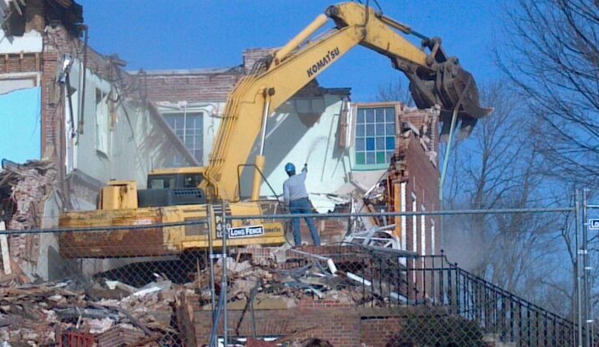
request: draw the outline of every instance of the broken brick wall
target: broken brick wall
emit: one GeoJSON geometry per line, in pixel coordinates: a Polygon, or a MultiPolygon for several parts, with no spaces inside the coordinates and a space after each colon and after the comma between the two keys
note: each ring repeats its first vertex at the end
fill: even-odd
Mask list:
{"type": "MultiPolygon", "coordinates": [[[[420,110],[407,108],[402,105],[397,119],[401,125],[400,131],[396,138],[396,149],[388,173],[391,184],[402,184],[405,190],[400,198],[405,207],[405,211],[436,211],[440,209],[439,196],[439,178],[438,157],[439,145],[438,138],[435,134],[438,126],[438,111],[434,109],[420,110]]],[[[399,218],[395,223],[400,222],[405,229],[400,231],[405,238],[406,250],[414,251],[422,255],[439,254],[440,248],[440,227],[438,217],[434,216],[412,216],[399,218]]]]}
{"type": "Polygon", "coordinates": [[[155,101],[166,101],[176,103],[184,100],[191,103],[201,101],[224,102],[234,86],[242,76],[237,70],[231,68],[231,70],[220,72],[211,72],[177,71],[162,72],[158,71],[138,75],[143,88],[146,88],[148,98],[155,101]]]}
{"type": "MultiPolygon", "coordinates": [[[[299,302],[297,307],[286,309],[262,310],[255,310],[256,336],[263,337],[271,336],[278,337],[293,335],[292,341],[301,341],[311,337],[315,337],[327,340],[336,347],[345,347],[356,346],[356,342],[360,340],[359,314],[353,305],[331,301],[316,302],[310,298],[299,302]]],[[[197,309],[194,315],[194,323],[195,335],[198,346],[209,342],[212,326],[212,312],[197,309]]],[[[228,310],[229,329],[231,330],[230,336],[236,336],[236,327],[242,315],[242,310],[228,310]]],[[[239,336],[252,336],[253,330],[250,312],[246,312],[239,329],[239,336]]],[[[222,324],[218,333],[222,335],[222,324]]]]}
{"type": "Polygon", "coordinates": [[[243,57],[243,67],[246,74],[251,72],[257,62],[261,59],[263,59],[269,55],[273,54],[277,50],[272,48],[255,48],[251,49],[244,50],[243,57]]]}
{"type": "MultiPolygon", "coordinates": [[[[214,69],[147,71],[140,72],[136,74],[140,84],[150,100],[157,102],[167,102],[176,103],[180,101],[185,101],[189,103],[200,102],[225,102],[230,93],[242,77],[250,72],[253,65],[257,60],[264,57],[272,51],[271,49],[247,49],[243,55],[244,64],[238,67],[214,69]]],[[[325,94],[325,89],[321,88],[317,82],[313,81],[300,90],[296,96],[300,97],[321,96],[325,94]]]]}
{"type": "MultiPolygon", "coordinates": [[[[408,172],[406,190],[406,209],[411,212],[414,201],[416,204],[416,211],[422,211],[424,206],[425,211],[435,211],[439,210],[439,192],[438,188],[439,176],[439,172],[437,168],[430,160],[419,140],[412,135],[407,138],[401,139],[399,146],[403,148],[406,165],[408,172]]],[[[423,254],[438,254],[439,250],[439,224],[438,217],[434,216],[416,216],[416,233],[414,233],[413,217],[408,217],[406,234],[408,249],[423,254]],[[422,234],[423,222],[426,233],[424,237],[425,249],[422,248],[423,235],[422,234]],[[414,240],[417,247],[413,250],[414,240]],[[435,228],[433,236],[433,224],[435,228]]]]}
{"type": "MultiPolygon", "coordinates": [[[[297,341],[302,341],[312,337],[329,341],[334,347],[353,347],[357,346],[378,347],[385,347],[396,341],[401,334],[401,319],[400,314],[406,309],[402,308],[387,309],[383,308],[361,308],[351,304],[337,302],[333,300],[314,301],[311,297],[300,301],[297,306],[286,309],[255,310],[254,314],[257,337],[278,337],[290,342],[297,341]]],[[[193,328],[197,346],[208,343],[212,329],[212,311],[200,310],[197,306],[194,313],[187,312],[188,319],[185,329],[188,336],[193,336],[188,330],[193,328]]],[[[229,336],[249,337],[253,335],[253,324],[250,311],[244,313],[241,323],[242,311],[229,309],[228,314],[228,327],[230,331],[229,336]]],[[[219,336],[222,336],[222,320],[219,329],[219,336]]],[[[188,295],[188,299],[194,300],[188,295]]]]}
{"type": "Polygon", "coordinates": [[[38,229],[42,227],[42,218],[46,199],[52,192],[56,183],[56,168],[53,162],[45,161],[30,161],[24,165],[10,164],[6,165],[6,169],[0,173],[0,188],[2,192],[0,196],[0,205],[7,206],[6,216],[1,216],[8,221],[6,229],[11,231],[8,241],[12,272],[19,274],[22,270],[30,276],[40,261],[40,234],[19,234],[18,230],[38,229]]]}
{"type": "MultiPolygon", "coordinates": [[[[65,155],[64,124],[66,117],[63,87],[58,84],[57,77],[62,69],[63,57],[67,54],[81,61],[84,61],[84,43],[81,39],[72,37],[63,26],[58,26],[54,28],[48,27],[44,37],[44,47],[42,71],[42,152],[44,156],[58,163],[58,167],[64,167],[65,155]]],[[[99,77],[108,80],[116,79],[115,67],[108,58],[96,52],[88,46],[85,50],[87,54],[86,61],[86,68],[99,77]]],[[[126,79],[128,83],[134,83],[133,78],[121,73],[120,77],[126,79]]],[[[74,86],[78,86],[77,82],[73,81],[74,86]]],[[[61,171],[61,177],[65,174],[61,171]]]]}
{"type": "Polygon", "coordinates": [[[401,318],[393,316],[376,316],[372,317],[367,314],[369,313],[364,313],[360,320],[360,343],[366,346],[379,347],[385,347],[390,345],[390,343],[396,339],[397,334],[401,332],[401,318]]]}
{"type": "MultiPolygon", "coordinates": [[[[435,134],[438,126],[438,110],[434,108],[423,110],[414,109],[397,102],[358,104],[357,107],[395,107],[397,118],[397,128],[395,152],[389,164],[387,174],[381,181],[380,186],[371,193],[375,197],[366,196],[370,204],[375,205],[382,210],[413,212],[439,210],[439,197],[438,138],[435,134]]],[[[416,252],[423,255],[438,254],[440,250],[440,227],[437,216],[401,216],[393,219],[396,226],[395,232],[401,239],[401,246],[406,250],[416,252]]]]}
{"type": "Polygon", "coordinates": [[[229,94],[233,89],[237,83],[243,76],[251,71],[251,68],[257,60],[268,54],[272,50],[264,49],[247,49],[243,55],[243,64],[237,67],[209,69],[187,70],[144,71],[137,74],[139,78],[140,82],[147,93],[147,97],[152,100],[158,102],[169,102],[176,103],[180,101],[187,101],[188,103],[201,102],[225,102],[229,94]]]}
{"type": "Polygon", "coordinates": [[[0,74],[18,73],[35,72],[39,72],[41,69],[41,53],[14,53],[10,54],[0,54],[0,74]]]}

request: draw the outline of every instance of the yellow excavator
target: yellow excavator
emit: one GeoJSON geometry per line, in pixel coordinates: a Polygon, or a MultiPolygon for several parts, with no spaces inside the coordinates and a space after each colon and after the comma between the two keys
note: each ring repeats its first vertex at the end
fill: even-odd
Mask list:
{"type": "Polygon", "coordinates": [[[112,181],[102,191],[98,210],[92,211],[73,211],[62,214],[59,221],[60,228],[93,228],[97,231],[64,233],[60,237],[60,254],[65,257],[106,257],[151,256],[180,254],[185,251],[206,249],[209,245],[207,224],[192,223],[176,226],[163,226],[169,223],[181,223],[207,220],[213,206],[220,206],[220,202],[227,201],[225,214],[233,216],[257,216],[254,220],[236,221],[224,227],[216,220],[210,219],[222,228],[212,229],[213,247],[221,247],[220,230],[228,230],[228,246],[279,245],[285,243],[284,222],[269,220],[267,215],[277,213],[277,206],[271,202],[258,200],[265,162],[263,154],[266,124],[269,117],[276,109],[356,46],[361,45],[390,58],[393,67],[404,73],[410,81],[410,91],[418,108],[441,107],[444,126],[454,112],[458,115],[462,132],[468,135],[478,119],[490,114],[492,110],[480,107],[478,92],[472,75],[463,69],[456,58],[447,56],[442,48],[440,39],[426,37],[414,31],[410,27],[387,17],[370,7],[357,3],[350,2],[331,6],[287,44],[256,64],[250,73],[242,78],[228,97],[222,120],[209,162],[208,167],[155,170],[149,174],[146,190],[138,190],[135,181],[112,181]],[[259,136],[259,154],[254,159],[254,178],[250,201],[241,201],[239,187],[240,166],[247,164],[253,144],[259,136]],[[421,47],[406,40],[405,35],[413,35],[421,39],[421,47]],[[317,33],[331,20],[335,26],[322,33],[317,33]]]}

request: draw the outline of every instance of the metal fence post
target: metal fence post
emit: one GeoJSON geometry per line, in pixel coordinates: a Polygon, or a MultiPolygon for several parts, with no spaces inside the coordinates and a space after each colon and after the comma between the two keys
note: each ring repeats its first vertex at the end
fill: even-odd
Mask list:
{"type": "Polygon", "coordinates": [[[223,299],[224,304],[223,311],[223,332],[224,346],[227,347],[228,345],[228,309],[227,300],[228,302],[227,293],[228,289],[227,284],[227,242],[228,230],[227,226],[226,213],[226,203],[224,200],[222,203],[222,257],[223,265],[221,287],[221,295],[223,299]]]}
{"type": "Polygon", "coordinates": [[[578,339],[578,346],[583,347],[583,325],[582,302],[583,294],[582,296],[581,275],[582,264],[581,260],[582,252],[580,248],[581,239],[580,235],[583,223],[580,203],[581,199],[580,194],[580,190],[577,189],[575,193],[575,237],[576,259],[575,265],[576,281],[576,303],[578,339]]]}
{"type": "Polygon", "coordinates": [[[590,259],[588,245],[588,230],[589,226],[587,222],[588,189],[583,189],[582,196],[582,213],[583,251],[584,266],[583,270],[584,292],[584,310],[585,328],[586,332],[585,337],[585,347],[591,347],[592,335],[592,327],[593,320],[591,314],[591,304],[592,306],[591,296],[590,279],[589,272],[593,269],[590,265],[590,259]]]}
{"type": "Polygon", "coordinates": [[[215,301],[215,284],[214,263],[213,240],[213,233],[215,230],[214,216],[215,218],[214,210],[212,205],[207,205],[208,229],[209,253],[210,276],[211,296],[211,300],[213,316],[213,324],[215,324],[215,317],[216,315],[215,310],[216,306],[215,301]]]}

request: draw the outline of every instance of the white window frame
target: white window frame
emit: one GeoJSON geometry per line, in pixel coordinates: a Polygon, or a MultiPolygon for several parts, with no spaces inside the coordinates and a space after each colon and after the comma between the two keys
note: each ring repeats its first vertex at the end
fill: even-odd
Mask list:
{"type": "Polygon", "coordinates": [[[65,169],[67,174],[71,173],[77,166],[77,155],[78,151],[77,140],[77,136],[73,137],[72,134],[78,132],[79,97],[79,90],[76,88],[71,96],[72,100],[77,102],[73,102],[73,113],[71,116],[71,109],[69,106],[68,100],[69,96],[65,95],[64,105],[65,123],[64,121],[65,129],[65,143],[66,147],[65,160],[65,169]]]}
{"type": "MultiPolygon", "coordinates": [[[[398,128],[397,110],[394,104],[371,105],[363,104],[355,105],[355,115],[353,116],[352,123],[353,132],[352,139],[354,168],[358,170],[377,170],[387,167],[390,159],[397,146],[397,126],[398,128]],[[367,131],[365,127],[364,134],[359,136],[357,131],[359,114],[360,110],[366,110],[368,109],[374,109],[378,110],[389,109],[394,109],[393,126],[394,130],[393,133],[394,143],[393,150],[387,148],[386,139],[391,136],[387,132],[387,126],[391,124],[387,119],[385,114],[383,123],[377,123],[384,126],[384,134],[367,135],[367,131]],[[367,149],[366,138],[371,137],[375,139],[375,149],[369,150],[367,149]],[[378,163],[377,152],[382,152],[385,151],[386,163],[378,163]],[[360,150],[357,149],[357,138],[365,138],[364,149],[360,150]],[[376,148],[377,138],[383,139],[384,145],[383,143],[384,150],[376,148]],[[375,157],[374,159],[375,163],[367,163],[367,159],[368,153],[373,153],[375,157]],[[364,163],[358,163],[358,153],[364,153],[364,163]]],[[[376,122],[371,124],[375,127],[376,122]]]]}
{"type": "MultiPolygon", "coordinates": [[[[414,252],[418,252],[417,245],[417,216],[413,214],[412,219],[412,251],[414,252]]],[[[416,212],[417,210],[417,198],[416,194],[412,191],[412,212],[416,212]]]]}
{"type": "MultiPolygon", "coordinates": [[[[401,217],[401,228],[402,232],[401,247],[402,250],[407,250],[407,218],[404,214],[401,217]]],[[[402,182],[400,185],[400,194],[401,198],[400,211],[405,214],[407,206],[406,186],[406,182],[402,182]]]]}
{"type": "Polygon", "coordinates": [[[204,158],[206,153],[205,144],[206,133],[205,132],[205,121],[207,114],[206,110],[202,108],[187,107],[181,110],[162,110],[161,113],[168,125],[189,151],[191,155],[195,157],[195,150],[201,150],[201,157],[196,159],[201,165],[204,161],[204,158]],[[187,130],[187,116],[190,114],[199,115],[201,120],[201,127],[200,132],[202,140],[195,144],[192,148],[188,147],[188,143],[186,142],[187,130]],[[168,118],[170,116],[178,116],[183,115],[183,128],[179,129],[175,129],[171,124],[168,118]],[[182,131],[182,134],[178,134],[177,130],[182,131]]]}
{"type": "MultiPolygon", "coordinates": [[[[421,216],[421,255],[426,255],[426,217],[423,213],[421,216]]],[[[424,204],[421,204],[421,211],[426,211],[426,208],[424,204]]]]}
{"type": "Polygon", "coordinates": [[[430,219],[431,237],[431,254],[436,254],[435,234],[436,230],[435,229],[435,222],[434,218],[432,218],[430,219]]]}
{"type": "Polygon", "coordinates": [[[97,151],[109,156],[109,113],[108,100],[110,94],[99,88],[96,88],[94,97],[96,106],[95,121],[95,145],[97,151]],[[100,101],[98,101],[98,93],[100,93],[100,101]]]}

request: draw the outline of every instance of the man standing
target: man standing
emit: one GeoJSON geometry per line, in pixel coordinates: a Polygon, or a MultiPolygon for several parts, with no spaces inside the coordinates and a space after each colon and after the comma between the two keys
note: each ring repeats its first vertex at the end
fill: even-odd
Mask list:
{"type": "MultiPolygon", "coordinates": [[[[312,206],[308,198],[308,195],[305,183],[307,172],[307,165],[306,163],[300,174],[296,175],[295,170],[295,166],[291,163],[287,163],[285,166],[285,170],[289,177],[283,184],[284,200],[286,208],[287,207],[291,214],[301,214],[312,213],[312,206]]],[[[304,217],[305,220],[310,230],[313,242],[316,246],[320,246],[320,239],[313,218],[304,217]]],[[[295,246],[301,246],[300,221],[300,217],[294,217],[292,221],[295,246]]]]}

